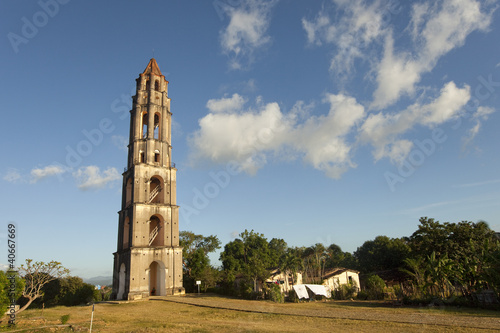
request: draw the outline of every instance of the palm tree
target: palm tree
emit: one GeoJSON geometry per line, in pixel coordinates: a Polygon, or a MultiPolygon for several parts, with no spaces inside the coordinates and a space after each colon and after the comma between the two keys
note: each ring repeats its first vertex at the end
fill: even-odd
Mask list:
{"type": "Polygon", "coordinates": [[[315,245],[311,246],[309,251],[308,251],[310,256],[312,259],[313,267],[316,269],[317,273],[317,277],[320,281],[321,280],[324,270],[324,266],[326,259],[327,255],[326,254],[326,250],[325,246],[321,243],[316,243],[315,245]]]}
{"type": "Polygon", "coordinates": [[[280,268],[286,275],[291,274],[292,276],[292,285],[294,285],[295,281],[294,277],[297,272],[303,269],[303,264],[302,260],[298,254],[297,251],[292,250],[294,249],[289,249],[286,253],[283,259],[282,264],[280,268]]]}

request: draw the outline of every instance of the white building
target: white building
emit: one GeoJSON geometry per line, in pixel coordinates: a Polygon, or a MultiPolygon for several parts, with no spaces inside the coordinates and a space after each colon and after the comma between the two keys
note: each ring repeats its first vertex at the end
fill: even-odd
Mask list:
{"type": "Polygon", "coordinates": [[[336,289],[341,285],[348,284],[353,284],[357,287],[358,291],[360,286],[359,275],[359,271],[343,268],[334,268],[325,272],[322,278],[323,282],[323,285],[329,287],[332,292],[336,289]]]}

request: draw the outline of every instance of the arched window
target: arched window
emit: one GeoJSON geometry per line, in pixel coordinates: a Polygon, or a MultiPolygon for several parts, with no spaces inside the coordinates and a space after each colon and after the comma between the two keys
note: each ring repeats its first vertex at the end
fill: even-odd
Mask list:
{"type": "Polygon", "coordinates": [[[141,138],[145,138],[147,137],[148,127],[148,113],[149,112],[145,111],[142,113],[141,126],[141,138]]]}
{"type": "Polygon", "coordinates": [[[145,155],[144,151],[141,150],[140,153],[140,163],[145,163],[145,155]]]}
{"type": "Polygon", "coordinates": [[[130,226],[129,217],[126,217],[124,221],[123,238],[123,248],[125,249],[129,247],[129,236],[130,226]]]}
{"type": "Polygon", "coordinates": [[[149,79],[146,79],[146,90],[149,91],[150,89],[150,83],[149,79]]]}
{"type": "Polygon", "coordinates": [[[162,218],[156,215],[152,216],[151,216],[149,224],[149,241],[148,245],[151,246],[163,246],[164,244],[163,232],[164,233],[163,227],[163,223],[162,218]]]}
{"type": "Polygon", "coordinates": [[[126,202],[126,206],[130,205],[132,201],[132,178],[130,178],[127,180],[126,187],[126,199],[125,197],[126,202]]]}
{"type": "Polygon", "coordinates": [[[160,91],[160,87],[159,82],[157,79],[155,82],[155,89],[156,91],[160,91]]]}
{"type": "Polygon", "coordinates": [[[162,182],[159,178],[153,176],[150,180],[150,185],[149,198],[148,203],[163,203],[162,182]]]}
{"type": "Polygon", "coordinates": [[[160,140],[160,127],[161,129],[160,115],[159,113],[155,113],[154,118],[154,139],[160,140]]]}
{"type": "Polygon", "coordinates": [[[160,152],[159,150],[155,150],[154,153],[154,162],[155,162],[159,163],[160,161],[160,152]]]}

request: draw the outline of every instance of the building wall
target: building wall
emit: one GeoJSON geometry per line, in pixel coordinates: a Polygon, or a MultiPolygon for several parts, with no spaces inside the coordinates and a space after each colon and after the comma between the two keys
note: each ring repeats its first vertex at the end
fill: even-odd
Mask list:
{"type": "Polygon", "coordinates": [[[345,271],[337,275],[335,275],[324,280],[323,285],[325,285],[329,287],[332,291],[336,289],[339,285],[348,284],[349,282],[349,278],[350,276],[353,282],[358,288],[359,290],[360,285],[359,278],[359,274],[354,272],[349,271],[345,271]]]}

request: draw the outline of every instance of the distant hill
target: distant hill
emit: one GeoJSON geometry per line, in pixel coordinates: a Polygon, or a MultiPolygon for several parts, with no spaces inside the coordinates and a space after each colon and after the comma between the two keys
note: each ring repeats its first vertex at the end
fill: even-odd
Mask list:
{"type": "Polygon", "coordinates": [[[86,279],[83,279],[85,283],[88,283],[94,285],[108,286],[112,286],[112,276],[99,276],[90,278],[86,279]]]}

